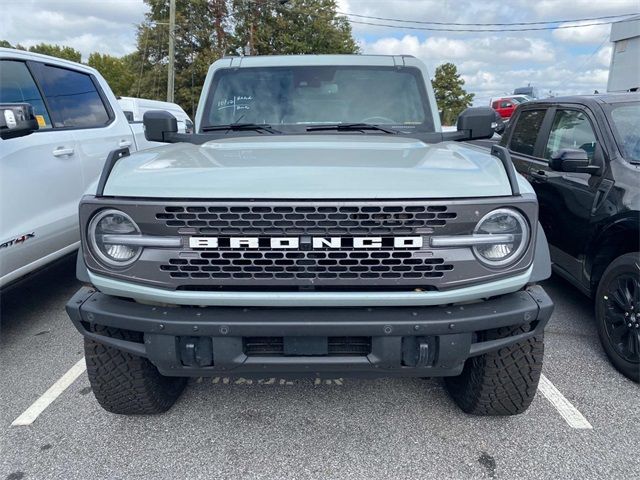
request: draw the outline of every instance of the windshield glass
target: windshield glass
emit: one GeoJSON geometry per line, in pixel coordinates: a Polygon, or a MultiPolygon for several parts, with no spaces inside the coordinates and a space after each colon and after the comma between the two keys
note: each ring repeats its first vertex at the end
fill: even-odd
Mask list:
{"type": "Polygon", "coordinates": [[[351,123],[367,123],[385,125],[403,130],[435,131],[421,72],[416,68],[332,66],[295,67],[259,67],[220,70],[216,73],[208,96],[203,119],[203,127],[237,122],[242,123],[270,124],[281,130],[301,125],[351,123]]]}
{"type": "Polygon", "coordinates": [[[616,104],[610,109],[610,114],[614,128],[613,128],[617,143],[625,159],[632,161],[640,161],[640,102],[627,103],[616,104]]]}

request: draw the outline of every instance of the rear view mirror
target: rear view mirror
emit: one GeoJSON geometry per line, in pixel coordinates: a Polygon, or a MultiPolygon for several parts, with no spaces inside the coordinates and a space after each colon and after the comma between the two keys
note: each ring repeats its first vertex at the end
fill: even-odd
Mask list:
{"type": "Polygon", "coordinates": [[[143,121],[145,137],[148,141],[161,142],[168,142],[168,135],[177,133],[178,131],[177,120],[171,113],[160,110],[154,110],[144,112],[143,121]]]}
{"type": "Polygon", "coordinates": [[[598,174],[600,167],[590,164],[587,152],[581,149],[562,149],[553,156],[550,161],[550,166],[552,170],[563,172],[598,174]]]}
{"type": "Polygon", "coordinates": [[[38,123],[31,105],[27,103],[16,103],[14,104],[0,104],[0,138],[4,139],[8,139],[20,137],[28,135],[39,129],[38,123]]]}
{"type": "Polygon", "coordinates": [[[495,111],[489,107],[476,107],[465,109],[458,118],[457,125],[457,130],[465,132],[466,138],[471,140],[476,139],[488,139],[492,137],[494,133],[495,115],[495,111]]]}

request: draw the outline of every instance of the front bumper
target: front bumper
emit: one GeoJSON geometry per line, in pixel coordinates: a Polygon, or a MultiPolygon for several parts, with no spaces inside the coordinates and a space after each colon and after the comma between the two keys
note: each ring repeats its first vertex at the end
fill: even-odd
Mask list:
{"type": "Polygon", "coordinates": [[[166,376],[208,376],[231,375],[261,377],[274,376],[450,376],[459,374],[467,358],[493,351],[542,333],[553,309],[553,303],[540,286],[533,286],[523,290],[470,304],[447,306],[337,307],[163,307],[146,305],[107,295],[86,287],[79,290],[66,306],[68,314],[76,327],[85,337],[148,359],[166,376]],[[139,332],[140,342],[127,341],[98,334],[94,330],[97,325],[139,332]],[[528,325],[524,333],[486,341],[482,331],[503,327],[528,325]],[[331,341],[338,337],[344,348],[351,339],[358,339],[358,351],[331,350],[331,341]],[[267,339],[268,350],[251,350],[255,338],[267,339]]]}

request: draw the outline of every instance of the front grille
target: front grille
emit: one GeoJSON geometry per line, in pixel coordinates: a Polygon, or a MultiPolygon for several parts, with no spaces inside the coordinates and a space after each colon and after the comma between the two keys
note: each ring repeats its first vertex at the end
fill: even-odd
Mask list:
{"type": "MultiPolygon", "coordinates": [[[[480,263],[469,248],[431,248],[430,241],[433,236],[450,236],[471,234],[479,219],[495,208],[510,206],[521,209],[529,219],[536,219],[536,204],[532,199],[502,198],[444,200],[395,199],[349,200],[240,200],[96,199],[81,203],[81,221],[85,226],[98,210],[107,207],[120,209],[132,217],[144,235],[181,238],[181,245],[176,247],[146,247],[138,260],[125,270],[112,271],[95,260],[89,250],[85,250],[85,260],[90,270],[98,274],[158,288],[197,291],[343,291],[400,290],[439,291],[487,281],[523,271],[532,263],[532,249],[508,271],[489,269],[480,263]],[[219,243],[216,247],[191,248],[191,237],[215,237],[219,243]],[[422,247],[394,247],[396,237],[422,237],[422,247]],[[274,237],[291,237],[298,240],[297,248],[269,247],[274,237]],[[358,237],[380,237],[379,247],[355,247],[354,240],[358,237]],[[248,237],[259,242],[247,248],[232,248],[230,242],[233,237],[248,237]],[[337,245],[316,246],[313,240],[319,237],[324,240],[339,237],[337,245]]],[[[85,230],[82,242],[87,242],[85,230]]]]}
{"type": "Polygon", "coordinates": [[[427,233],[438,227],[444,227],[448,221],[456,218],[457,214],[444,205],[398,205],[386,206],[364,205],[332,205],[234,206],[168,206],[156,214],[156,218],[169,228],[193,228],[203,235],[381,235],[389,234],[398,235],[407,235],[415,233],[427,233]]]}
{"type": "MultiPolygon", "coordinates": [[[[327,356],[365,356],[371,353],[371,337],[357,337],[350,336],[346,337],[327,337],[327,356]]],[[[285,356],[285,337],[243,337],[244,349],[244,353],[248,356],[285,356]]]]}
{"type": "Polygon", "coordinates": [[[445,262],[444,258],[420,257],[411,251],[390,251],[231,251],[197,252],[198,258],[172,258],[159,266],[160,270],[174,279],[187,278],[208,280],[217,279],[260,280],[319,280],[324,279],[367,280],[386,279],[390,280],[411,279],[418,281],[439,278],[454,268],[453,264],[445,262]]]}

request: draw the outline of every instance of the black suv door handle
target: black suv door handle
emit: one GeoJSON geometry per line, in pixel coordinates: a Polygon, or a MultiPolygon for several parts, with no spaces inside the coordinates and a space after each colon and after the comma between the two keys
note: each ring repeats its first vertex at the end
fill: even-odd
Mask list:
{"type": "Polygon", "coordinates": [[[545,179],[548,177],[547,176],[544,170],[540,170],[536,171],[531,171],[530,173],[531,177],[535,178],[536,179],[545,179]]]}

